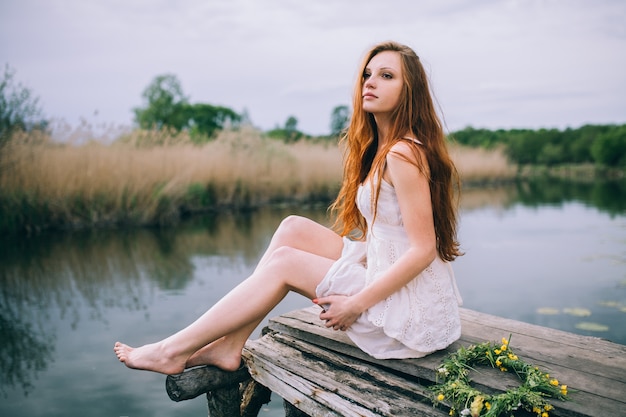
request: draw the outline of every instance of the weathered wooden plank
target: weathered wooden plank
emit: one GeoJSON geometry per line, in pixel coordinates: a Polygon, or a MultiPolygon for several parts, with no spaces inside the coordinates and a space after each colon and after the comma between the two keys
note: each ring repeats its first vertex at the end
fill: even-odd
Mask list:
{"type": "Polygon", "coordinates": [[[520,357],[530,363],[534,363],[558,377],[562,383],[566,383],[570,388],[570,396],[572,400],[566,407],[572,411],[583,413],[596,409],[596,415],[609,415],[626,406],[626,346],[615,344],[601,339],[576,335],[565,332],[475,312],[468,310],[463,310],[463,328],[464,336],[468,341],[476,343],[482,341],[476,334],[481,334],[488,339],[509,330],[514,334],[512,344],[520,357]]]}
{"type": "Polygon", "coordinates": [[[269,403],[271,399],[271,391],[266,387],[258,383],[257,381],[251,379],[242,383],[241,384],[241,405],[240,409],[241,413],[240,417],[257,417],[263,405],[269,403]]]}
{"type": "MultiPolygon", "coordinates": [[[[448,414],[423,402],[426,395],[423,386],[416,382],[394,375],[383,369],[373,368],[360,361],[284,335],[276,334],[248,343],[244,352],[244,356],[254,378],[262,378],[262,383],[267,384],[269,388],[283,396],[283,391],[292,394],[291,389],[295,389],[307,398],[314,398],[326,407],[339,411],[339,415],[390,416],[401,415],[442,416],[448,414]],[[258,369],[271,375],[275,379],[257,376],[258,369]]],[[[295,405],[308,414],[317,416],[316,411],[308,409],[309,404],[298,405],[304,400],[298,396],[295,405]]],[[[287,400],[292,402],[291,398],[287,396],[287,400]]]]}
{"type": "MultiPolygon", "coordinates": [[[[590,408],[594,409],[597,414],[590,415],[611,415],[616,406],[612,399],[607,400],[582,392],[577,394],[575,402],[562,402],[556,400],[552,402],[555,407],[554,416],[568,416],[572,417],[587,416],[590,408]]],[[[497,393],[519,386],[519,379],[510,373],[502,373],[498,370],[486,368],[472,375],[473,384],[476,388],[488,393],[497,393]]],[[[292,345],[298,351],[310,354],[318,358],[322,358],[326,356],[323,349],[318,346],[294,339],[290,340],[289,336],[278,334],[270,336],[275,340],[292,345]]],[[[358,365],[351,368],[351,373],[362,379],[366,385],[371,383],[363,373],[367,372],[379,374],[385,371],[375,365],[357,361],[358,365]]],[[[415,395],[414,401],[423,401],[429,392],[424,387],[432,384],[433,380],[420,380],[423,386],[411,387],[415,395]]],[[[403,381],[410,380],[414,378],[409,374],[400,374],[396,377],[403,379],[395,383],[396,390],[402,390],[403,381]]],[[[332,366],[342,366],[341,362],[334,361],[332,366]]],[[[303,377],[308,377],[303,373],[299,373],[303,377]]],[[[374,382],[380,384],[380,381],[374,382]]]]}
{"type": "Polygon", "coordinates": [[[513,346],[519,345],[539,353],[546,357],[550,357],[562,365],[567,365],[568,361],[574,359],[581,360],[598,367],[601,373],[606,376],[617,380],[624,377],[623,371],[626,367],[626,346],[613,343],[598,338],[583,336],[508,319],[463,309],[462,314],[464,337],[469,339],[470,335],[475,337],[481,335],[483,339],[493,338],[500,334],[508,337],[508,333],[514,333],[513,346]]]}
{"type": "MultiPolygon", "coordinates": [[[[309,381],[299,381],[295,376],[279,367],[274,365],[271,360],[267,360],[255,356],[253,360],[248,360],[248,366],[254,379],[266,386],[299,409],[311,416],[330,417],[341,417],[346,414],[341,409],[345,406],[341,403],[337,403],[332,407],[325,406],[319,399],[324,397],[327,393],[323,389],[309,381]]],[[[369,417],[373,415],[366,410],[359,410],[359,412],[354,414],[369,417]]],[[[243,354],[246,355],[246,349],[243,354]]]]}
{"type": "MultiPolygon", "coordinates": [[[[584,337],[462,309],[463,333],[461,340],[446,351],[436,353],[425,358],[399,361],[381,361],[371,358],[353,345],[343,332],[337,332],[324,328],[317,317],[320,309],[310,308],[293,312],[271,320],[270,329],[369,363],[429,381],[434,381],[436,368],[447,352],[455,350],[461,345],[499,339],[512,333],[514,350],[525,361],[536,364],[552,373],[570,386],[572,401],[554,404],[558,410],[558,415],[568,416],[589,415],[611,415],[617,410],[625,410],[626,370],[624,363],[626,348],[600,339],[584,337]]],[[[481,375],[472,376],[476,383],[494,389],[506,389],[509,383],[504,374],[495,379],[481,375]]]]}
{"type": "MultiPolygon", "coordinates": [[[[462,344],[480,343],[486,340],[498,340],[511,334],[513,335],[513,346],[517,352],[534,361],[539,361],[548,366],[556,365],[563,368],[570,368],[580,372],[580,362],[584,361],[592,374],[597,375],[623,383],[626,379],[626,346],[620,345],[596,338],[574,335],[570,333],[528,324],[462,309],[463,334],[459,342],[451,346],[447,351],[452,351],[462,344]]],[[[271,329],[285,333],[314,342],[317,337],[330,341],[345,354],[358,354],[357,350],[343,332],[337,332],[324,328],[317,318],[317,311],[313,309],[301,309],[273,319],[270,323],[271,329]]],[[[437,353],[418,361],[422,362],[428,358],[439,359],[437,353]]],[[[404,360],[403,364],[412,362],[404,360]]]]}

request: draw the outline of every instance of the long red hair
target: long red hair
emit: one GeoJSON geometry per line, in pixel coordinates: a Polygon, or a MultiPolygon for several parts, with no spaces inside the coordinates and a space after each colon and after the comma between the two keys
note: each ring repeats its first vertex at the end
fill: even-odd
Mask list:
{"type": "Polygon", "coordinates": [[[437,250],[441,260],[450,261],[461,255],[457,238],[457,212],[460,184],[457,171],[449,155],[446,144],[446,138],[432,99],[426,73],[416,53],[410,47],[394,42],[384,42],[373,47],[365,56],[358,75],[353,94],[353,113],[348,130],[340,142],[344,147],[344,169],[342,186],[336,200],[330,207],[336,213],[335,230],[343,236],[349,235],[357,231],[363,240],[367,232],[367,224],[356,205],[357,189],[372,171],[377,177],[374,204],[374,213],[376,213],[377,196],[379,192],[387,154],[392,146],[404,136],[410,135],[418,139],[422,145],[409,142],[413,148],[418,169],[429,179],[434,224],[437,241],[437,250]],[[401,57],[403,80],[403,88],[398,106],[392,113],[386,146],[378,152],[378,131],[373,114],[364,111],[362,93],[365,69],[372,58],[383,51],[397,52],[401,57]],[[419,152],[423,153],[428,166],[423,166],[419,152]]]}

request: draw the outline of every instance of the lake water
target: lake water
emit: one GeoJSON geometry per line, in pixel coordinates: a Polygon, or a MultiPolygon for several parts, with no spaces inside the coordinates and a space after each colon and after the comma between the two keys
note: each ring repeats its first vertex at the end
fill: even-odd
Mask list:
{"type": "MultiPolygon", "coordinates": [[[[180,403],[170,401],[164,389],[165,376],[129,370],[117,362],[111,347],[117,339],[137,346],[164,337],[189,323],[250,273],[282,217],[295,212],[326,223],[324,208],[295,209],[267,209],[241,215],[226,214],[197,217],[165,230],[122,230],[48,234],[27,239],[2,240],[0,255],[0,416],[97,416],[108,417],[169,416],[198,417],[208,414],[204,396],[180,403]]],[[[458,234],[466,255],[454,262],[457,280],[467,308],[563,330],[605,338],[626,345],[626,184],[579,184],[551,181],[504,188],[465,190],[458,234]]],[[[271,315],[310,305],[309,300],[291,294],[271,315]]],[[[281,401],[274,395],[272,402],[261,412],[260,416],[283,416],[281,401]]]]}

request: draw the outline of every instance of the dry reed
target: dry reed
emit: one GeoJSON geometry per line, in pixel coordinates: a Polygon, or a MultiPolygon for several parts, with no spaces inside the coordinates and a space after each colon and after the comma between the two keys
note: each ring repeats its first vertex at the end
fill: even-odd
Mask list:
{"type": "MultiPolygon", "coordinates": [[[[221,132],[216,139],[201,146],[195,145],[185,133],[174,135],[170,133],[138,131],[108,145],[94,139],[81,145],[55,143],[42,133],[18,134],[2,151],[0,165],[0,229],[21,229],[25,227],[72,227],[105,224],[147,224],[174,221],[180,217],[180,212],[213,209],[221,207],[252,207],[279,202],[299,203],[316,200],[329,201],[336,195],[341,177],[341,154],[334,143],[304,141],[290,145],[263,137],[260,132],[250,129],[221,132]]],[[[464,181],[485,181],[512,177],[516,173],[500,151],[489,151],[454,147],[453,156],[464,181]]]]}
{"type": "Polygon", "coordinates": [[[94,141],[80,146],[53,143],[46,137],[29,135],[15,138],[4,148],[0,176],[3,211],[7,214],[11,209],[41,211],[55,223],[77,226],[88,224],[129,222],[143,224],[177,219],[182,206],[187,210],[198,210],[227,206],[257,206],[278,201],[300,202],[315,199],[330,199],[337,190],[341,173],[340,155],[333,146],[309,143],[289,145],[262,137],[260,133],[250,130],[224,132],[214,140],[202,146],[195,145],[189,140],[177,138],[170,143],[146,146],[146,132],[138,132],[134,140],[105,145],[94,141]]]}
{"type": "Polygon", "coordinates": [[[457,145],[452,145],[450,149],[451,156],[464,183],[469,184],[491,183],[511,180],[515,178],[517,173],[517,166],[510,163],[506,156],[502,148],[490,149],[465,147],[457,145]]]}

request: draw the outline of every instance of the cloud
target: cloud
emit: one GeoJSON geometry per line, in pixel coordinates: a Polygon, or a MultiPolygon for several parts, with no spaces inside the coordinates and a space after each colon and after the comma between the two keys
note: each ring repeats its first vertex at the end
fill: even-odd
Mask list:
{"type": "Polygon", "coordinates": [[[536,0],[371,1],[297,2],[286,0],[174,1],[133,1],[25,0],[0,3],[0,60],[17,69],[16,77],[34,90],[49,115],[73,121],[99,110],[98,120],[131,124],[133,107],[141,105],[141,92],[157,74],[175,73],[192,101],[230,106],[239,111],[247,108],[253,122],[266,130],[284,122],[290,114],[298,118],[300,128],[315,135],[327,132],[333,106],[349,103],[357,65],[366,49],[376,42],[393,38],[415,48],[431,75],[433,87],[451,129],[472,125],[495,128],[510,127],[576,126],[585,123],[624,123],[623,110],[626,106],[626,78],[622,75],[626,62],[626,2],[615,0],[586,1],[536,0]]]}

